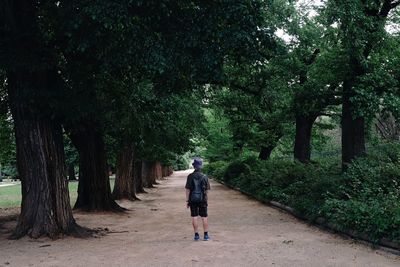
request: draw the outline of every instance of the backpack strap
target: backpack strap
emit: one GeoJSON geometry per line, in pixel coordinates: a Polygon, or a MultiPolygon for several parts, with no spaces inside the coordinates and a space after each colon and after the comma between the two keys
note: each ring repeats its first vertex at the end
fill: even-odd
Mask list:
{"type": "Polygon", "coordinates": [[[206,175],[204,174],[203,173],[201,179],[203,186],[203,193],[205,193],[207,187],[207,183],[205,177],[206,179],[206,175]]]}

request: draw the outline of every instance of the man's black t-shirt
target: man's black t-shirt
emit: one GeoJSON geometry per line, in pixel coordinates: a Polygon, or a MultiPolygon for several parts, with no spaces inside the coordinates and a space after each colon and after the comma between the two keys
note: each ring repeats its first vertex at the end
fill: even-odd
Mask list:
{"type": "MultiPolygon", "coordinates": [[[[195,170],[194,172],[188,175],[186,183],[185,188],[190,190],[190,191],[194,190],[194,184],[193,180],[196,178],[197,179],[201,179],[203,176],[203,178],[206,182],[206,190],[210,190],[210,184],[207,176],[202,173],[198,170],[195,170]]],[[[208,200],[207,196],[207,192],[205,195],[205,204],[207,204],[207,200],[208,200]]]]}

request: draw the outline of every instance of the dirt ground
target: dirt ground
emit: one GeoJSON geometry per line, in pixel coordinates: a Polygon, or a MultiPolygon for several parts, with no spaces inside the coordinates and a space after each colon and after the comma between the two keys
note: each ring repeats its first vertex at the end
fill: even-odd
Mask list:
{"type": "Polygon", "coordinates": [[[171,266],[341,266],[400,266],[400,257],[367,247],[352,240],[328,233],[300,221],[287,214],[264,205],[214,182],[209,197],[210,241],[193,241],[193,237],[189,211],[185,208],[184,183],[188,172],[177,172],[172,176],[160,182],[158,186],[139,196],[143,200],[134,202],[124,201],[120,204],[131,210],[122,215],[108,214],[93,214],[75,213],[75,218],[80,225],[93,228],[101,227],[109,229],[109,234],[95,238],[79,239],[68,237],[54,241],[45,238],[34,240],[27,238],[15,241],[7,240],[7,236],[15,225],[14,221],[0,223],[0,266],[171,266]]]}

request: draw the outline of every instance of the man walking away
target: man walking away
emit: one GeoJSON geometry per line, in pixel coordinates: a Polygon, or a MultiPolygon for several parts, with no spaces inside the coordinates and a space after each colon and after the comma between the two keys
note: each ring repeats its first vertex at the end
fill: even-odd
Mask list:
{"type": "Polygon", "coordinates": [[[204,241],[209,241],[208,228],[208,213],[207,215],[208,200],[207,193],[210,188],[210,184],[208,180],[208,177],[201,172],[202,164],[202,158],[195,158],[192,164],[194,168],[194,172],[188,175],[185,187],[186,189],[186,196],[187,208],[191,207],[190,208],[194,233],[195,234],[194,239],[196,241],[200,239],[198,231],[198,216],[200,216],[202,220],[204,233],[204,241]]]}

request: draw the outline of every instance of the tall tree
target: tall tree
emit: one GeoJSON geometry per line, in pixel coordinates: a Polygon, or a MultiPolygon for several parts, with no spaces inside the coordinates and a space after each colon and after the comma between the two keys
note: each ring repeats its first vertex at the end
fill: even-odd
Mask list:
{"type": "Polygon", "coordinates": [[[16,0],[18,1],[3,1],[0,11],[0,30],[2,38],[0,50],[2,62],[1,68],[6,70],[9,102],[15,126],[18,171],[22,182],[22,197],[21,212],[13,237],[18,238],[27,234],[35,238],[45,235],[54,238],[61,234],[69,234],[75,232],[78,228],[71,211],[65,169],[63,144],[60,120],[54,114],[50,104],[56,100],[51,97],[60,89],[60,78],[55,64],[56,60],[54,51],[47,41],[44,30],[45,26],[40,23],[41,12],[45,10],[46,4],[36,1],[16,0]]]}
{"type": "Polygon", "coordinates": [[[346,51],[348,60],[349,70],[346,77],[343,82],[342,123],[342,159],[344,166],[355,158],[365,153],[365,142],[366,118],[356,107],[354,100],[361,95],[357,90],[360,80],[365,74],[369,72],[370,62],[370,55],[385,39],[386,32],[385,28],[389,14],[400,5],[400,1],[388,0],[358,0],[354,1],[334,0],[328,1],[327,10],[331,17],[330,23],[336,22],[341,32],[341,43],[346,51]]]}

